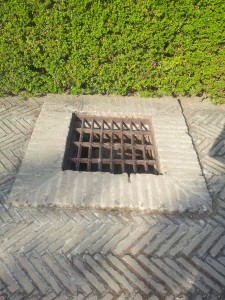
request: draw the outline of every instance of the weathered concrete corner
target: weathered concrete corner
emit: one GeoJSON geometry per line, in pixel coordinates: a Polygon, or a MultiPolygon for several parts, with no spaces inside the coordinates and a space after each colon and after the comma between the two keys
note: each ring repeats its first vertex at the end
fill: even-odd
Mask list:
{"type": "Polygon", "coordinates": [[[46,206],[78,208],[84,207],[110,209],[135,209],[151,211],[180,212],[210,212],[212,208],[212,201],[207,189],[197,157],[179,104],[177,100],[169,97],[158,99],[142,99],[133,97],[91,96],[49,95],[44,104],[36,124],[24,159],[9,198],[12,205],[20,207],[31,206],[35,207],[46,206]],[[160,165],[162,175],[140,174],[132,174],[128,180],[127,174],[115,175],[109,173],[62,171],[62,166],[68,132],[72,115],[74,111],[85,112],[93,115],[152,118],[153,126],[160,165]]]}

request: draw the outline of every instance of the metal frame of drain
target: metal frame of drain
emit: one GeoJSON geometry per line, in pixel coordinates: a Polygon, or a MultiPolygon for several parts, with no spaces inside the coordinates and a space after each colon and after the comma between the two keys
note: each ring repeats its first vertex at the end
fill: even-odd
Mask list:
{"type": "Polygon", "coordinates": [[[132,118],[120,118],[100,117],[73,113],[70,128],[70,130],[67,141],[67,149],[63,166],[64,170],[84,171],[91,172],[109,172],[115,174],[129,173],[127,174],[138,173],[159,174],[159,166],[157,158],[157,152],[154,144],[154,136],[150,119],[132,118]]]}

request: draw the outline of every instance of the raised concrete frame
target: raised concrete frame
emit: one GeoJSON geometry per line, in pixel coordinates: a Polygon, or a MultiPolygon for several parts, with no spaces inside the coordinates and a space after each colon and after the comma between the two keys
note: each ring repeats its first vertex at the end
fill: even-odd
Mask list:
{"type": "Polygon", "coordinates": [[[63,207],[70,208],[135,209],[150,211],[175,212],[212,212],[212,200],[207,189],[193,144],[186,125],[178,100],[170,97],[165,97],[157,99],[132,97],[102,96],[98,95],[92,96],[48,95],[38,118],[24,158],[9,198],[11,204],[18,207],[63,207]],[[84,113],[101,116],[111,116],[151,118],[162,175],[142,174],[131,174],[129,181],[127,174],[114,175],[109,173],[91,172],[62,171],[62,165],[71,118],[73,112],[84,113]]]}

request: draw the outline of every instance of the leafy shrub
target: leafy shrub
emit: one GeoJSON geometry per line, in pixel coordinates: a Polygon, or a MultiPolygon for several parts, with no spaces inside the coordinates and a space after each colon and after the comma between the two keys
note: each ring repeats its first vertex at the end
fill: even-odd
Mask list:
{"type": "Polygon", "coordinates": [[[206,93],[216,102],[225,102],[225,44],[225,1],[219,0],[88,0],[2,0],[0,12],[0,94],[17,94],[21,92],[31,94],[40,94],[48,92],[57,93],[68,91],[75,94],[82,93],[111,93],[124,95],[136,93],[143,96],[178,95],[189,95],[206,93]]]}

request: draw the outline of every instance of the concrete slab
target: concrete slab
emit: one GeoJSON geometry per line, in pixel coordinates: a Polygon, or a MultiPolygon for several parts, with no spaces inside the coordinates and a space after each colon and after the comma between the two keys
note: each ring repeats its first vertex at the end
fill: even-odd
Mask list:
{"type": "Polygon", "coordinates": [[[52,207],[120,209],[173,212],[211,212],[212,206],[212,200],[208,192],[204,178],[199,164],[197,155],[193,146],[178,100],[170,97],[165,97],[158,99],[131,97],[103,96],[98,95],[92,96],[48,95],[43,106],[37,121],[24,159],[9,198],[10,203],[18,207],[52,207]],[[108,173],[90,172],[62,171],[63,160],[71,118],[74,112],[84,112],[90,115],[151,118],[152,122],[159,159],[161,175],[141,174],[131,174],[129,181],[127,174],[116,175],[108,173]]]}

